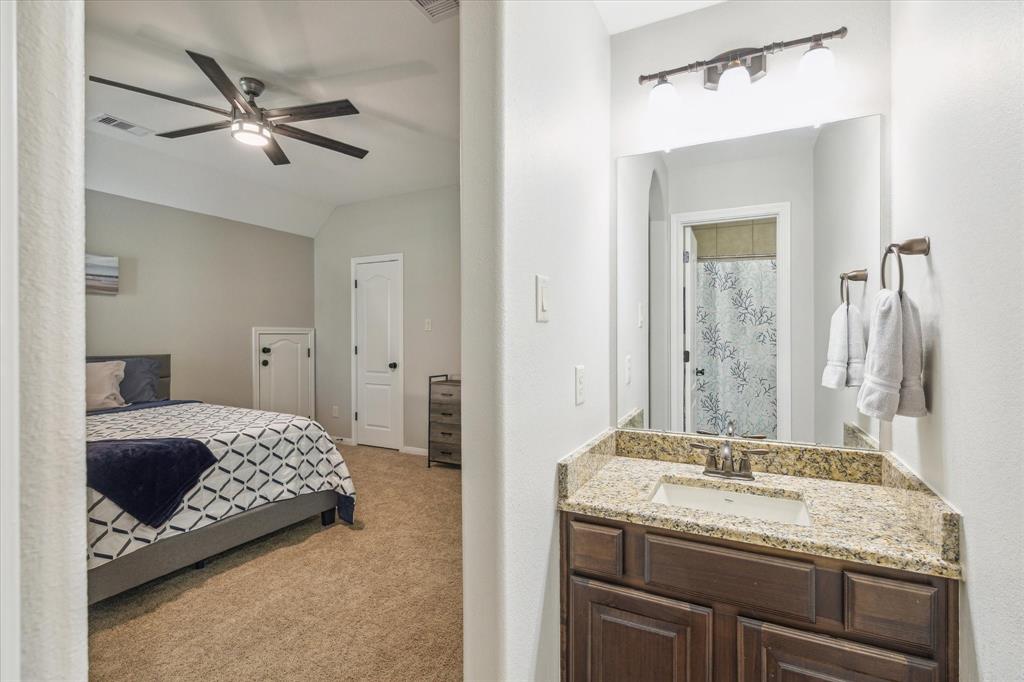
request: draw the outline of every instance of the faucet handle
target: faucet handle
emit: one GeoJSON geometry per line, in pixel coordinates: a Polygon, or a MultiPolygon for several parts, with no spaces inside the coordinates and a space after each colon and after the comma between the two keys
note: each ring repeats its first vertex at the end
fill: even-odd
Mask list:
{"type": "Polygon", "coordinates": [[[769,453],[770,449],[744,449],[740,452],[739,469],[740,474],[751,474],[750,455],[764,455],[769,453]]]}
{"type": "Polygon", "coordinates": [[[692,449],[696,449],[701,450],[706,452],[710,452],[716,450],[716,447],[700,443],[691,443],[690,446],[692,449]]]}

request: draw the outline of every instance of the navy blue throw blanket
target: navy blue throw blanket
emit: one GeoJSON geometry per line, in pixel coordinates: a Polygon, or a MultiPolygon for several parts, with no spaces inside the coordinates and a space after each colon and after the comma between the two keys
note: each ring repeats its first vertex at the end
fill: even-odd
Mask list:
{"type": "Polygon", "coordinates": [[[197,440],[184,438],[149,439],[92,441],[87,443],[87,485],[107,497],[140,521],[156,529],[173,515],[184,496],[197,483],[204,472],[217,462],[206,444],[197,440]]]}

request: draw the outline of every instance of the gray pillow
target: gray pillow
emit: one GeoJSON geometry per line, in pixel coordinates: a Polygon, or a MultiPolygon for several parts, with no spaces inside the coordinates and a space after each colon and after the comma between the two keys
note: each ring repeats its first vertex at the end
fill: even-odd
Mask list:
{"type": "Polygon", "coordinates": [[[133,403],[155,401],[159,399],[157,392],[158,388],[160,364],[157,360],[149,358],[124,358],[125,368],[124,378],[120,384],[120,391],[122,396],[127,403],[133,403]]]}

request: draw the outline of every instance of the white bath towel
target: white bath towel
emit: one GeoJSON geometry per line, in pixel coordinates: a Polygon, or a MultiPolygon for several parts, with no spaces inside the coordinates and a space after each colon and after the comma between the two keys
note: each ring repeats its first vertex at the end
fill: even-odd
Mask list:
{"type": "Polygon", "coordinates": [[[900,396],[900,387],[903,377],[903,328],[900,295],[895,291],[883,289],[877,295],[873,312],[865,360],[865,377],[858,396],[857,406],[860,412],[868,416],[890,421],[896,413],[900,396]]]}
{"type": "Polygon", "coordinates": [[[922,382],[923,360],[923,339],[919,311],[907,293],[903,292],[901,304],[902,330],[902,351],[903,375],[899,393],[898,415],[913,417],[923,417],[927,415],[926,402],[922,382]]]}
{"type": "Polygon", "coordinates": [[[848,304],[847,318],[848,330],[848,360],[846,376],[846,387],[857,387],[862,385],[864,378],[864,365],[866,353],[866,346],[862,314],[856,305],[848,304]]]}
{"type": "Polygon", "coordinates": [[[848,337],[848,323],[847,304],[842,302],[831,317],[826,362],[823,372],[821,383],[825,388],[839,389],[846,386],[849,348],[848,337]]]}

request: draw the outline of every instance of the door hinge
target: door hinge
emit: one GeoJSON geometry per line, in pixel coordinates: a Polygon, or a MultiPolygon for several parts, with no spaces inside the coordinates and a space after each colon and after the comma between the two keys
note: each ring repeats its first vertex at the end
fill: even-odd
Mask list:
{"type": "Polygon", "coordinates": [[[690,351],[688,350],[684,350],[684,355],[683,362],[686,363],[690,362],[690,351]]]}
{"type": "Polygon", "coordinates": [[[354,416],[354,420],[357,421],[358,421],[358,411],[356,411],[354,416]]]}
{"type": "Polygon", "coordinates": [[[307,357],[311,357],[311,349],[307,348],[307,357]]]}
{"type": "Polygon", "coordinates": [[[683,255],[683,262],[685,263],[689,263],[690,261],[690,251],[686,250],[683,255]]]}
{"type": "Polygon", "coordinates": [[[354,280],[354,288],[358,288],[358,280],[354,280]]]}
{"type": "Polygon", "coordinates": [[[357,355],[358,355],[358,346],[355,346],[354,349],[354,354],[357,355]]]}

